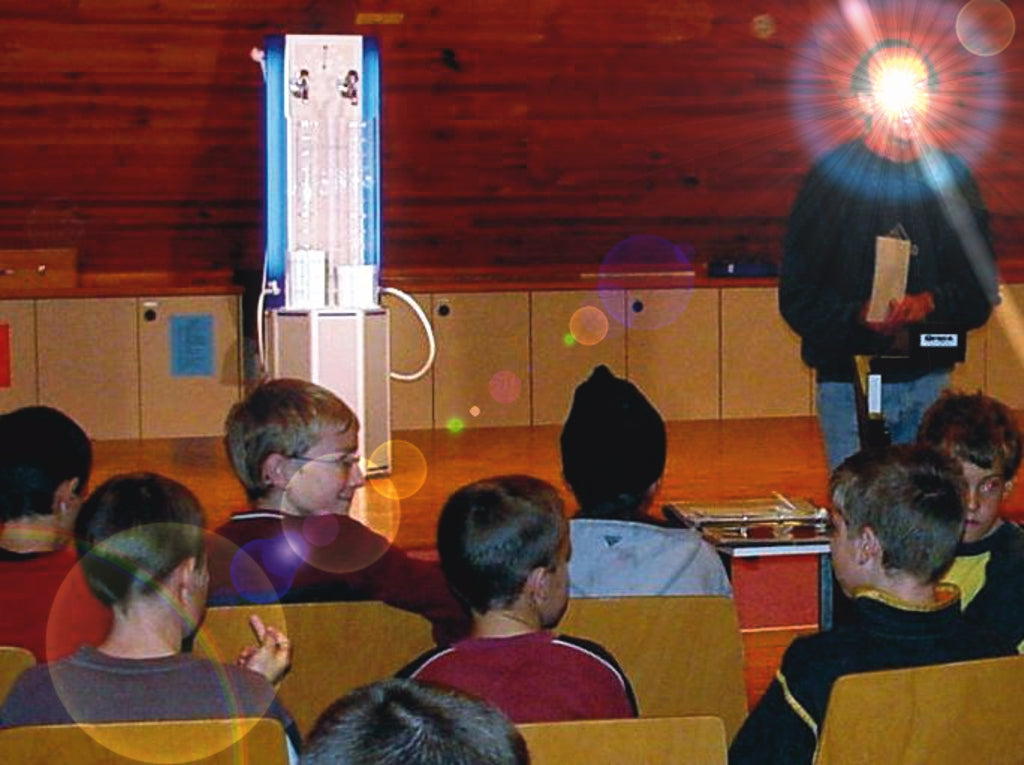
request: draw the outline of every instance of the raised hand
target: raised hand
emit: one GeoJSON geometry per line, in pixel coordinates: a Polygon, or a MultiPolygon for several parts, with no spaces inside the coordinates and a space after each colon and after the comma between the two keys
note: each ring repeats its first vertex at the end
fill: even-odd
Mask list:
{"type": "Polygon", "coordinates": [[[260,674],[276,685],[284,677],[291,665],[291,645],[286,635],[277,628],[264,624],[258,615],[254,614],[248,619],[258,644],[243,648],[237,659],[237,664],[260,674]]]}

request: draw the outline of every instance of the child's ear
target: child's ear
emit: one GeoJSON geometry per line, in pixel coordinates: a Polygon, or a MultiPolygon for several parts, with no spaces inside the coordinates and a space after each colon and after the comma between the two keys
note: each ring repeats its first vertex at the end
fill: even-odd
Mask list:
{"type": "Polygon", "coordinates": [[[877,559],[880,562],[883,556],[883,552],[882,547],[873,529],[869,526],[864,526],[857,541],[857,555],[858,563],[866,563],[873,559],[877,559]]]}
{"type": "Polygon", "coordinates": [[[543,602],[547,599],[550,588],[550,572],[544,567],[536,567],[529,572],[524,589],[534,603],[539,603],[543,602]]]}
{"type": "Polygon", "coordinates": [[[284,467],[289,459],[280,453],[272,453],[265,458],[261,467],[261,482],[264,487],[273,487],[282,488],[287,485],[287,480],[284,467]]]}
{"type": "Polygon", "coordinates": [[[1012,492],[1014,485],[1014,479],[1010,479],[1004,483],[1003,490],[1000,499],[1005,500],[1009,497],[1012,492]]]}
{"type": "Polygon", "coordinates": [[[79,482],[78,478],[71,478],[60,483],[54,492],[51,510],[55,516],[69,524],[73,523],[81,503],[81,498],[77,493],[79,482]]]}
{"type": "Polygon", "coordinates": [[[195,557],[190,557],[179,563],[172,573],[174,587],[178,595],[184,600],[194,598],[197,591],[205,582],[207,571],[200,565],[195,557]]]}

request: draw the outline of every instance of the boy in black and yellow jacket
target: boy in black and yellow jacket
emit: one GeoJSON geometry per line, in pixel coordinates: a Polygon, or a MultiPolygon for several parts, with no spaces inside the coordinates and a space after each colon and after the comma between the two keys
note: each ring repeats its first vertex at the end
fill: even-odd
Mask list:
{"type": "Polygon", "coordinates": [[[961,613],[957,587],[938,583],[954,557],[964,523],[964,479],[954,460],[925,445],[902,445],[853,455],[837,468],[830,481],[831,556],[836,576],[845,593],[852,597],[857,617],[848,625],[795,640],[785,654],[775,679],[746,721],[730,749],[730,765],[746,763],[810,764],[813,760],[832,685],[841,675],[967,660],[1011,654],[1015,651],[1009,640],[967,622],[961,613]]]}
{"type": "Polygon", "coordinates": [[[1024,529],[1004,518],[1004,500],[1010,495],[1022,455],[1022,433],[1013,414],[1003,403],[981,393],[971,394],[947,392],[925,413],[919,432],[919,440],[946,452],[959,462],[967,482],[965,530],[954,562],[944,579],[959,586],[965,619],[999,632],[1012,639],[1020,651],[1024,651],[1024,529]]]}

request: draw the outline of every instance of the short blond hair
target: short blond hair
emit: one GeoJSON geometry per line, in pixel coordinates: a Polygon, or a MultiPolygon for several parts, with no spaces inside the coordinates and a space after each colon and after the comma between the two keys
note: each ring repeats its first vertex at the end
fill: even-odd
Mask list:
{"type": "Polygon", "coordinates": [[[241,401],[232,407],[225,421],[225,446],[233,469],[251,499],[258,499],[269,491],[262,477],[263,462],[272,454],[294,457],[302,456],[331,428],[338,428],[343,432],[359,429],[358,418],[340,398],[328,389],[304,380],[283,378],[262,382],[241,401]]]}

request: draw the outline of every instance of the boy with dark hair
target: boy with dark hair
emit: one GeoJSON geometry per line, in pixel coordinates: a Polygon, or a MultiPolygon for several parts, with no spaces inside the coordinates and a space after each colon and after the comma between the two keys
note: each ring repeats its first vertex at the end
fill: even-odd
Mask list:
{"type": "Polygon", "coordinates": [[[642,595],[731,595],[732,589],[718,553],[693,529],[671,528],[657,522],[648,514],[657,494],[666,463],[667,441],[664,419],[635,385],[614,375],[602,364],[577,388],[560,439],[563,474],[580,507],[570,526],[573,555],[570,564],[570,592],[573,597],[608,597],[642,595]]]}
{"type": "Polygon", "coordinates": [[[215,532],[239,549],[232,555],[225,554],[231,545],[219,545],[211,550],[211,604],[222,605],[250,602],[298,602],[376,599],[429,618],[434,625],[434,636],[442,645],[464,635],[469,628],[466,616],[449,590],[436,563],[413,559],[379,534],[348,515],[357,491],[364,485],[358,452],[358,422],[353,412],[329,389],[298,379],[279,379],[262,383],[228,413],[225,442],[230,461],[251,502],[251,507],[234,515],[215,532]]]}
{"type": "Polygon", "coordinates": [[[114,610],[113,627],[99,647],[83,646],[75,654],[60,661],[28,670],[17,680],[0,711],[0,726],[266,716],[280,720],[297,752],[299,739],[292,719],[278,703],[271,683],[279,682],[290,665],[290,648],[284,635],[253,616],[252,623],[259,645],[243,651],[236,664],[226,665],[180,653],[181,640],[195,631],[205,612],[208,580],[202,510],[195,496],[181,484],[159,475],[145,473],[113,477],[97,489],[83,506],[76,528],[86,580],[96,597],[114,610]]]}
{"type": "Polygon", "coordinates": [[[100,642],[110,625],[110,612],[91,597],[75,567],[78,558],[70,543],[74,523],[88,484],[92,459],[91,443],[82,428],[64,413],[46,406],[30,406],[0,415],[0,644],[28,648],[39,661],[54,660],[74,651],[80,644],[100,642]]]}
{"type": "Polygon", "coordinates": [[[1004,634],[1016,643],[1019,651],[1024,652],[1024,530],[1003,518],[1003,501],[1010,495],[1022,455],[1022,435],[1014,414],[1003,403],[980,393],[970,394],[948,391],[925,414],[919,432],[919,440],[947,453],[959,463],[967,482],[966,495],[967,514],[964,533],[954,562],[944,579],[959,586],[964,615],[967,620],[1004,634]]]}
{"type": "Polygon", "coordinates": [[[964,522],[963,479],[955,462],[927,446],[903,445],[856,453],[837,468],[831,477],[831,553],[835,574],[845,593],[853,598],[857,620],[830,631],[796,639],[786,651],[776,677],[739,732],[730,749],[730,763],[776,763],[790,765],[812,763],[831,688],[838,677],[849,674],[960,661],[1012,654],[1013,646],[1002,637],[966,623],[960,611],[958,589],[938,582],[953,559],[964,522]]]}
{"type": "Polygon", "coordinates": [[[399,672],[398,676],[439,683],[478,696],[500,708],[515,723],[585,719],[636,717],[637,708],[630,684],[614,659],[601,647],[588,641],[552,634],[568,605],[568,562],[570,546],[562,501],[551,484],[529,476],[502,476],[472,483],[456,491],[446,502],[438,524],[438,548],[443,570],[452,589],[472,610],[473,636],[446,649],[430,650],[399,672]]]}
{"type": "Polygon", "coordinates": [[[529,757],[523,737],[501,712],[484,702],[456,691],[402,679],[390,679],[359,688],[335,702],[323,712],[309,737],[302,759],[303,765],[528,765],[529,757]]]}

